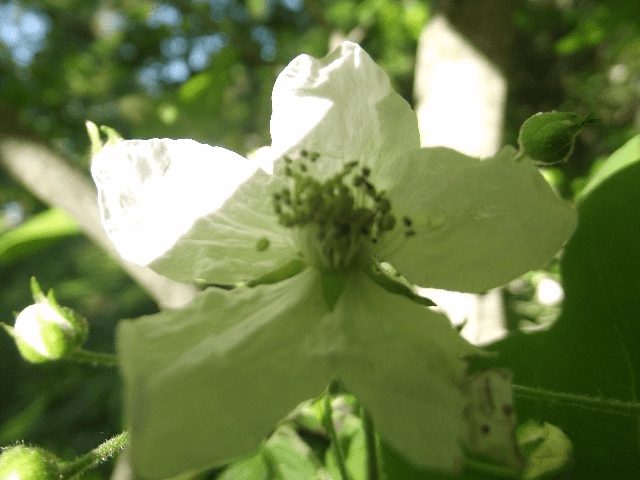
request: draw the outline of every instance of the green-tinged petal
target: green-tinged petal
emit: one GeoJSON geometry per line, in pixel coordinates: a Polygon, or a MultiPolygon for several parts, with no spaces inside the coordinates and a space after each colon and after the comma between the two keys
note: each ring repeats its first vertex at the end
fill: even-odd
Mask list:
{"type": "Polygon", "coordinates": [[[196,219],[219,208],[239,186],[257,170],[256,164],[228,150],[201,144],[191,140],[152,139],[123,141],[112,145],[107,145],[94,156],[91,170],[98,189],[98,196],[103,224],[108,235],[123,258],[141,265],[146,265],[165,252],[192,226],[196,219]]]}
{"type": "Polygon", "coordinates": [[[239,187],[228,201],[220,208],[196,221],[192,228],[183,236],[163,255],[151,263],[150,267],[159,273],[178,281],[190,281],[199,280],[210,283],[223,284],[254,280],[286,265],[292,260],[299,258],[290,231],[278,224],[272,203],[272,194],[274,190],[283,186],[283,181],[258,169],[255,174],[239,187]]]}
{"type": "Polygon", "coordinates": [[[342,334],[349,347],[337,373],[349,391],[355,394],[372,415],[375,427],[383,439],[417,465],[452,472],[458,471],[462,464],[461,443],[468,433],[463,420],[465,401],[461,386],[466,367],[463,357],[479,353],[479,349],[472,346],[459,336],[445,317],[403,297],[386,292],[361,272],[351,277],[334,310],[329,317],[342,324],[342,334]]]}
{"type": "Polygon", "coordinates": [[[343,339],[335,334],[327,316],[328,308],[322,296],[319,274],[309,269],[292,278],[275,284],[231,290],[209,289],[198,295],[188,307],[121,323],[118,333],[118,347],[125,384],[126,408],[132,436],[132,456],[135,469],[142,479],[164,478],[186,471],[222,464],[253,451],[281,419],[301,401],[319,395],[330,380],[332,357],[344,351],[343,339]]]}
{"type": "Polygon", "coordinates": [[[530,270],[542,267],[555,255],[572,233],[577,221],[574,208],[557,197],[527,157],[516,159],[515,149],[507,147],[493,157],[479,160],[446,148],[424,148],[405,156],[401,168],[396,164],[385,169],[383,176],[388,183],[393,210],[398,218],[405,216],[411,219],[414,235],[408,237],[403,230],[383,245],[378,254],[381,259],[390,263],[410,281],[423,286],[470,292],[481,292],[500,285],[530,270]]]}
{"type": "Polygon", "coordinates": [[[164,478],[188,470],[196,470],[221,464],[251,453],[278,422],[301,401],[319,395],[333,376],[338,376],[370,410],[382,436],[419,465],[454,471],[459,465],[458,443],[467,435],[462,419],[464,401],[461,385],[466,364],[461,358],[480,351],[463,340],[443,317],[402,297],[385,292],[362,273],[348,273],[346,287],[332,312],[323,298],[320,273],[311,267],[296,276],[275,284],[234,290],[210,289],[201,293],[188,307],[121,323],[118,333],[118,348],[125,385],[126,410],[132,438],[132,455],[135,468],[142,479],[164,478]]]}
{"type": "Polygon", "coordinates": [[[418,148],[420,143],[416,116],[406,101],[392,89],[388,76],[358,45],[345,41],[341,46],[322,59],[317,59],[307,55],[300,55],[291,62],[278,77],[273,90],[273,112],[271,120],[272,152],[280,155],[294,148],[320,153],[323,158],[320,168],[329,174],[339,169],[343,162],[354,160],[364,160],[375,172],[378,162],[385,161],[399,153],[418,148]]]}

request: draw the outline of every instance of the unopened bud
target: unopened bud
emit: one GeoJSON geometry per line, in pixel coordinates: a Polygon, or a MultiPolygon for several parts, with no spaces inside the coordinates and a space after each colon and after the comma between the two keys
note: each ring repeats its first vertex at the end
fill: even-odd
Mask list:
{"type": "Polygon", "coordinates": [[[31,305],[23,310],[16,318],[14,327],[2,325],[15,340],[19,351],[25,360],[34,363],[39,363],[61,359],[78,347],[86,340],[87,332],[86,321],[67,308],[58,305],[51,291],[45,297],[36,281],[32,279],[32,287],[35,304],[31,305]]]}
{"type": "Polygon", "coordinates": [[[8,480],[60,480],[60,469],[57,458],[49,452],[39,448],[20,445],[5,448],[0,455],[0,478],[8,480]]]}

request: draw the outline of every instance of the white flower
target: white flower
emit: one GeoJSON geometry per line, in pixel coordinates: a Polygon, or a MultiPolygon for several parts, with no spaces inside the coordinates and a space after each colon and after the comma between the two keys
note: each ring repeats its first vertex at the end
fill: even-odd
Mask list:
{"type": "Polygon", "coordinates": [[[528,159],[515,160],[515,149],[506,148],[492,158],[478,160],[446,148],[420,148],[417,119],[410,107],[391,87],[387,76],[358,45],[347,42],[322,60],[303,55],[293,60],[275,81],[271,124],[273,175],[229,151],[182,140],[127,141],[104,149],[94,159],[92,170],[97,183],[105,228],[124,257],[176,280],[251,286],[230,290],[206,289],[187,307],[120,324],[118,345],[125,385],[134,464],[145,477],[159,477],[219,464],[252,451],[280,418],[301,401],[319,394],[332,376],[338,376],[371,412],[381,436],[416,464],[452,472],[461,467],[461,444],[468,434],[463,420],[465,357],[479,352],[461,338],[444,317],[404,297],[416,299],[411,286],[393,273],[395,269],[414,285],[473,292],[488,290],[549,261],[576,227],[572,208],[557,198],[528,159]]]}

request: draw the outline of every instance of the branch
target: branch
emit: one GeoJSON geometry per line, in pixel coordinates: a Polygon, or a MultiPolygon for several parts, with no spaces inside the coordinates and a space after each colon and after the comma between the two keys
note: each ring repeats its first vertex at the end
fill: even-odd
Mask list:
{"type": "Polygon", "coordinates": [[[14,112],[5,105],[0,104],[0,165],[37,197],[47,204],[60,207],[73,217],[86,235],[108,252],[139,285],[163,308],[174,308],[184,305],[192,298],[196,291],[195,287],[175,282],[157,274],[148,268],[135,265],[122,259],[118,254],[108,238],[100,223],[96,192],[91,182],[87,177],[70,166],[68,160],[35,133],[21,123],[14,112]]]}

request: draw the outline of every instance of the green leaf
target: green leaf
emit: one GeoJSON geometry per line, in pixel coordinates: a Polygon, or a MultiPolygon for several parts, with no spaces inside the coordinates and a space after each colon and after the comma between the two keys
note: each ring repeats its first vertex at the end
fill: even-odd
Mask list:
{"type": "Polygon", "coordinates": [[[269,478],[275,480],[293,480],[317,478],[322,467],[318,459],[314,455],[310,447],[299,437],[291,426],[283,425],[273,434],[265,444],[262,450],[263,455],[267,463],[270,473],[269,478]]]}
{"type": "Polygon", "coordinates": [[[580,132],[584,125],[590,122],[590,118],[571,112],[543,112],[535,115],[526,120],[520,129],[518,143],[522,152],[537,161],[545,163],[555,163],[563,161],[569,157],[573,150],[576,136],[580,132]]]}
{"type": "Polygon", "coordinates": [[[79,234],[80,230],[75,221],[66,212],[58,208],[52,208],[35,216],[16,228],[0,236],[0,265],[5,265],[13,263],[42,249],[62,238],[79,234]]]}
{"type": "Polygon", "coordinates": [[[220,480],[270,480],[268,466],[262,452],[258,452],[257,454],[253,455],[248,458],[237,461],[230,465],[217,479],[220,480]]]}
{"type": "Polygon", "coordinates": [[[590,193],[606,180],[623,169],[631,165],[640,160],[640,134],[631,139],[623,146],[617,150],[608,158],[606,162],[591,175],[587,183],[578,196],[578,200],[588,196],[590,193]]]}
{"type": "MultiPolygon", "coordinates": [[[[575,234],[567,245],[562,265],[565,299],[562,315],[548,332],[529,335],[515,335],[490,347],[500,353],[500,362],[516,372],[514,383],[600,398],[637,402],[640,389],[640,321],[640,286],[637,279],[640,268],[640,217],[636,214],[640,209],[640,163],[636,162],[611,174],[582,197],[579,209],[579,224],[575,234]]],[[[521,418],[541,419],[560,427],[573,442],[576,461],[574,478],[634,478],[640,470],[639,433],[637,418],[612,415],[604,411],[580,409],[566,404],[520,399],[515,406],[521,418]]],[[[609,170],[619,159],[615,154],[602,168],[609,170]]]]}

